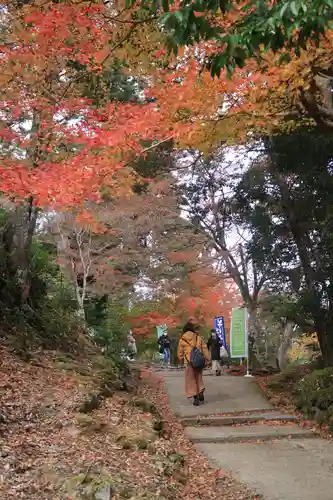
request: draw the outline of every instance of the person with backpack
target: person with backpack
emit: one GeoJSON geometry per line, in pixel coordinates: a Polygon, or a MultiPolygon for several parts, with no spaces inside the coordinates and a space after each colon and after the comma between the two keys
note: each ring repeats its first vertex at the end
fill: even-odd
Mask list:
{"type": "Polygon", "coordinates": [[[167,332],[165,332],[159,337],[158,341],[159,347],[159,351],[164,357],[164,363],[168,365],[170,365],[171,356],[171,352],[170,348],[171,346],[171,341],[169,337],[168,336],[167,332]]]}
{"type": "Polygon", "coordinates": [[[183,333],[179,341],[177,354],[180,361],[184,361],[185,365],[184,375],[185,377],[185,392],[188,399],[193,398],[193,404],[196,406],[204,402],[204,393],[205,389],[203,379],[203,371],[205,367],[210,361],[210,356],[205,342],[201,336],[197,334],[198,327],[191,322],[188,322],[183,329],[183,333]]]}

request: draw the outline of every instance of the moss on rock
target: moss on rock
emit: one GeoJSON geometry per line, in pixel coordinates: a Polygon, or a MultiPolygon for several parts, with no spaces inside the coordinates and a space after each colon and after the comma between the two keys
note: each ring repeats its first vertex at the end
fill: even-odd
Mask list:
{"type": "Polygon", "coordinates": [[[92,433],[97,432],[102,432],[106,430],[108,426],[106,422],[105,422],[97,416],[95,415],[78,414],[76,418],[76,422],[78,426],[83,430],[81,431],[88,434],[92,433]]]}
{"type": "Polygon", "coordinates": [[[102,399],[101,395],[97,392],[92,392],[86,396],[85,400],[80,404],[79,409],[78,409],[80,413],[85,413],[83,414],[89,413],[99,408],[101,404],[102,399]]]}

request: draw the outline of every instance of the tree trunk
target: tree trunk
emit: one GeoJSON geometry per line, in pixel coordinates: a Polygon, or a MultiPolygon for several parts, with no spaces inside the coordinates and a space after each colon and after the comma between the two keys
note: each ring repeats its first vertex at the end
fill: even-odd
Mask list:
{"type": "Polygon", "coordinates": [[[285,369],[288,364],[288,351],[291,347],[292,343],[292,339],[294,332],[294,327],[293,323],[289,322],[288,322],[285,327],[283,335],[283,338],[277,352],[277,359],[279,368],[282,372],[285,369]]]}
{"type": "Polygon", "coordinates": [[[255,370],[261,367],[261,365],[258,354],[260,334],[261,334],[261,328],[258,321],[257,312],[257,303],[252,303],[247,305],[248,315],[249,313],[248,338],[248,345],[249,365],[251,370],[255,370]]]}
{"type": "Polygon", "coordinates": [[[76,285],[76,294],[77,302],[78,306],[77,313],[83,324],[83,327],[85,327],[86,319],[86,317],[84,305],[86,288],[82,289],[80,287],[77,282],[76,285]]]}
{"type": "Polygon", "coordinates": [[[30,266],[31,256],[30,254],[33,236],[35,232],[37,223],[37,217],[38,215],[37,208],[33,206],[33,198],[30,196],[28,204],[26,218],[26,232],[24,242],[22,257],[22,278],[23,282],[22,291],[22,299],[27,300],[30,294],[31,280],[30,266]]]}
{"type": "Polygon", "coordinates": [[[28,299],[30,291],[31,281],[30,264],[31,266],[31,247],[33,238],[36,228],[38,213],[37,208],[33,206],[32,196],[28,201],[28,205],[23,204],[17,207],[11,214],[7,223],[3,236],[4,246],[9,259],[15,272],[16,278],[21,288],[21,298],[24,302],[28,299]]]}
{"type": "Polygon", "coordinates": [[[269,337],[267,331],[267,329],[266,328],[265,335],[265,361],[268,361],[269,357],[269,337]]]}
{"type": "Polygon", "coordinates": [[[319,343],[322,355],[325,366],[333,366],[333,347],[329,337],[328,332],[332,331],[332,325],[320,319],[315,321],[315,325],[319,343]]]}

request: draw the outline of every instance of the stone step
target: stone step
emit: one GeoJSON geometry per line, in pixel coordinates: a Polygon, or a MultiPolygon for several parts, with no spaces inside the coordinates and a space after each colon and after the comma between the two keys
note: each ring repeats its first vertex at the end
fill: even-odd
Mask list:
{"type": "Polygon", "coordinates": [[[247,485],[258,497],[267,500],[333,500],[333,442],[329,440],[314,438],[316,439],[285,439],[254,443],[227,443],[223,444],[199,443],[196,446],[210,461],[215,467],[227,471],[238,481],[247,485]]]}
{"type": "Polygon", "coordinates": [[[208,416],[187,417],[181,419],[183,426],[228,426],[236,424],[242,424],[253,423],[261,421],[265,421],[267,422],[271,421],[288,422],[298,422],[297,417],[290,415],[275,412],[269,412],[265,413],[253,413],[245,415],[208,416]]]}
{"type": "Polygon", "coordinates": [[[259,424],[255,425],[227,426],[221,427],[213,426],[209,427],[209,426],[204,427],[200,426],[194,427],[185,427],[185,436],[195,443],[224,443],[248,441],[264,441],[276,439],[290,438],[294,437],[301,438],[316,437],[315,433],[292,424],[288,425],[272,425],[259,424]]]}
{"type": "Polygon", "coordinates": [[[164,366],[166,367],[161,366],[159,367],[154,367],[155,371],[160,371],[175,372],[179,372],[183,370],[183,368],[181,367],[170,367],[164,366]]]}

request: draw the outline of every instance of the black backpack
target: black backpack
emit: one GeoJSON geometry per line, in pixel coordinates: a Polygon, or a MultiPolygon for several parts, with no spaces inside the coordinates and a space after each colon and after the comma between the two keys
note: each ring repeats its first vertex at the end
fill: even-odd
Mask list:
{"type": "MultiPolygon", "coordinates": [[[[200,350],[197,346],[194,347],[193,347],[190,353],[190,355],[189,364],[195,369],[204,369],[206,365],[206,361],[204,356],[200,350]]],[[[187,344],[191,346],[191,344],[184,339],[187,344]]],[[[196,345],[197,345],[197,339],[198,337],[196,335],[196,345]]]]}

